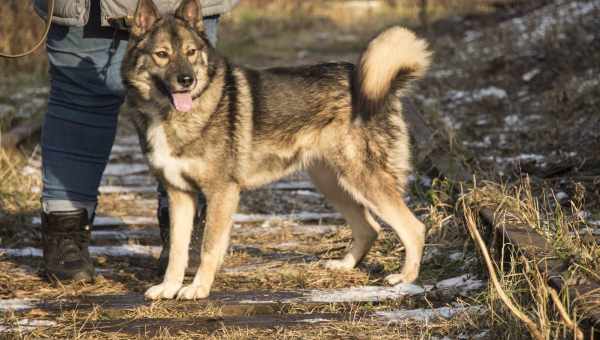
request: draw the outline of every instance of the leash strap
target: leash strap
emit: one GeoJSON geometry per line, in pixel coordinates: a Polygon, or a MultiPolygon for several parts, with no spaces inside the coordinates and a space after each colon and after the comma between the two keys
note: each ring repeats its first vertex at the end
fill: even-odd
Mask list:
{"type": "Polygon", "coordinates": [[[29,50],[22,53],[16,54],[0,53],[0,57],[7,58],[18,58],[26,56],[32,53],[39,48],[46,39],[48,35],[51,25],[54,12],[54,0],[48,0],[48,5],[47,14],[48,12],[46,27],[45,31],[41,39],[29,50]]]}

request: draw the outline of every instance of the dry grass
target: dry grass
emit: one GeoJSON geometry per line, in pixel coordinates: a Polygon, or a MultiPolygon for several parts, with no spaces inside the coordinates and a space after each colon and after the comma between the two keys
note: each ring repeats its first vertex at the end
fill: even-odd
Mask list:
{"type": "MultiPolygon", "coordinates": [[[[560,205],[551,190],[544,188],[533,189],[528,179],[524,179],[518,183],[510,186],[486,183],[470,191],[463,199],[473,206],[490,208],[494,210],[495,215],[507,225],[520,225],[527,226],[547,239],[552,246],[553,253],[549,255],[548,259],[556,258],[565,261],[569,265],[561,274],[567,283],[581,282],[589,279],[599,282],[598,272],[600,249],[596,241],[586,242],[580,233],[581,227],[585,225],[581,218],[582,196],[575,197],[566,207],[560,205]],[[539,192],[536,196],[534,190],[539,192]]],[[[556,303],[549,305],[548,301],[557,297],[551,297],[554,293],[548,285],[548,275],[539,266],[541,259],[526,257],[507,244],[501,251],[499,257],[507,260],[496,265],[503,289],[517,305],[519,309],[533,319],[538,329],[545,339],[559,339],[573,337],[573,329],[566,326],[565,319],[579,321],[586,313],[582,310],[573,309],[561,316],[562,311],[556,303]]],[[[511,311],[501,302],[495,291],[491,289],[488,302],[495,315],[494,322],[508,330],[507,335],[517,336],[525,331],[524,326],[517,321],[511,311]]],[[[569,306],[571,302],[567,290],[562,290],[559,295],[565,306],[569,306]]],[[[589,302],[585,310],[589,312],[600,307],[597,299],[589,302]]]]}
{"type": "Polygon", "coordinates": [[[23,168],[27,163],[27,159],[26,155],[19,151],[13,150],[6,150],[0,149],[0,224],[2,221],[2,214],[17,216],[36,209],[40,206],[38,201],[39,195],[31,190],[33,186],[39,185],[39,181],[30,176],[23,176],[21,172],[23,168]]]}

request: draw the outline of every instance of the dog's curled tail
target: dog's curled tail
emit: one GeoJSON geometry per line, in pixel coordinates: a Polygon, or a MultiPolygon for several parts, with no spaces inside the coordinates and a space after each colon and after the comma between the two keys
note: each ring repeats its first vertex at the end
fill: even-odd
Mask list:
{"type": "Polygon", "coordinates": [[[403,27],[395,26],[386,30],[373,39],[361,56],[356,71],[354,89],[355,109],[362,117],[368,117],[380,111],[390,93],[398,91],[402,94],[408,89],[411,82],[423,76],[429,67],[431,57],[431,53],[428,49],[428,45],[424,40],[417,38],[413,32],[403,27]]]}

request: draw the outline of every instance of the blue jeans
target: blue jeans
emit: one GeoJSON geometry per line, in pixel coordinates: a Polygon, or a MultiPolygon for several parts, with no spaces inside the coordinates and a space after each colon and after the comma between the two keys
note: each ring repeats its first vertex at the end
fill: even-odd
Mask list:
{"type": "MultiPolygon", "coordinates": [[[[85,207],[91,216],[96,205],[99,185],[116,135],[119,108],[124,99],[124,91],[120,71],[121,63],[126,50],[127,40],[114,39],[111,34],[95,34],[101,30],[89,25],[85,27],[72,27],[53,25],[47,38],[47,49],[50,68],[50,91],[47,110],[42,129],[42,174],[43,182],[42,199],[45,212],[66,211],[85,207]]],[[[213,45],[217,42],[218,16],[204,18],[204,25],[207,36],[213,45]]]]}

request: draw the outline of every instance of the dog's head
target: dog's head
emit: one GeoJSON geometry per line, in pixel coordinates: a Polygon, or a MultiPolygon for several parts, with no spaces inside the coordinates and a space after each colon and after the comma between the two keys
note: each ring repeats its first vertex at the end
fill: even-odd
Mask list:
{"type": "Polygon", "coordinates": [[[152,0],[139,0],[132,26],[128,50],[124,60],[122,72],[125,85],[128,89],[136,91],[146,100],[156,101],[160,104],[172,104],[177,111],[186,112],[192,109],[193,99],[199,96],[207,86],[212,72],[210,61],[214,52],[204,32],[199,0],[183,0],[173,15],[161,16],[152,0]]]}

